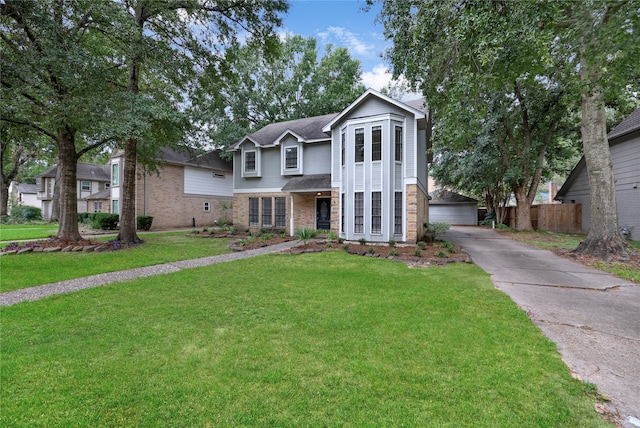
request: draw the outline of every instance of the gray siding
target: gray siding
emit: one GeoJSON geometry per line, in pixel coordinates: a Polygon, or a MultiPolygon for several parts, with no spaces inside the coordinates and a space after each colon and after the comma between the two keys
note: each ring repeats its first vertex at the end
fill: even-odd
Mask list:
{"type": "Polygon", "coordinates": [[[387,114],[407,115],[407,112],[393,105],[376,98],[370,98],[351,112],[345,119],[352,119],[387,114]]]}
{"type": "Polygon", "coordinates": [[[305,175],[318,174],[327,174],[331,173],[331,145],[329,141],[325,143],[318,143],[306,144],[302,145],[304,154],[303,157],[304,165],[303,170],[305,175]]]}

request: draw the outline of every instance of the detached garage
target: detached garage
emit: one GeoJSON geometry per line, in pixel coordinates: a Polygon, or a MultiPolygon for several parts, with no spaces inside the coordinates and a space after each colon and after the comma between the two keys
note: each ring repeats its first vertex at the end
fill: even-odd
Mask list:
{"type": "Polygon", "coordinates": [[[474,199],[449,191],[441,191],[433,193],[429,202],[429,223],[447,223],[453,225],[477,225],[478,213],[478,201],[474,199]]]}

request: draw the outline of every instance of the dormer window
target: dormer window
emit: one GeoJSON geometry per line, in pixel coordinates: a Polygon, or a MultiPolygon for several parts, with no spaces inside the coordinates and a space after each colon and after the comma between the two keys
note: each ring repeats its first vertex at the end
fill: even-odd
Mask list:
{"type": "Polygon", "coordinates": [[[296,147],[287,147],[285,150],[285,168],[288,169],[297,169],[298,167],[298,148],[296,147]]]}
{"type": "Polygon", "coordinates": [[[244,171],[246,172],[255,173],[256,171],[256,152],[254,151],[245,151],[244,154],[244,171]]]}

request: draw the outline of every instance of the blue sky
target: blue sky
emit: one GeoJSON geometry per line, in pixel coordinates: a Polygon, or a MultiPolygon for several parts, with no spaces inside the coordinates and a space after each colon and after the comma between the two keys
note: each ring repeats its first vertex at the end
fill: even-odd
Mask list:
{"type": "Polygon", "coordinates": [[[389,82],[390,76],[387,72],[388,67],[381,58],[382,51],[390,44],[384,40],[382,24],[375,22],[380,6],[376,4],[369,13],[361,10],[366,3],[362,0],[290,0],[290,10],[283,23],[283,31],[317,39],[319,43],[319,51],[322,55],[325,44],[330,43],[337,47],[345,47],[349,50],[351,57],[361,61],[362,71],[362,83],[367,87],[379,90],[389,82]]]}

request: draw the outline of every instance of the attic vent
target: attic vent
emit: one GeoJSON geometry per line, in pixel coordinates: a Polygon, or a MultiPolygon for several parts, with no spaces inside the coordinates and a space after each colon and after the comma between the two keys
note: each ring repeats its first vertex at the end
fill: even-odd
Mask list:
{"type": "Polygon", "coordinates": [[[213,173],[213,177],[218,178],[225,178],[225,174],[221,173],[213,173]]]}

